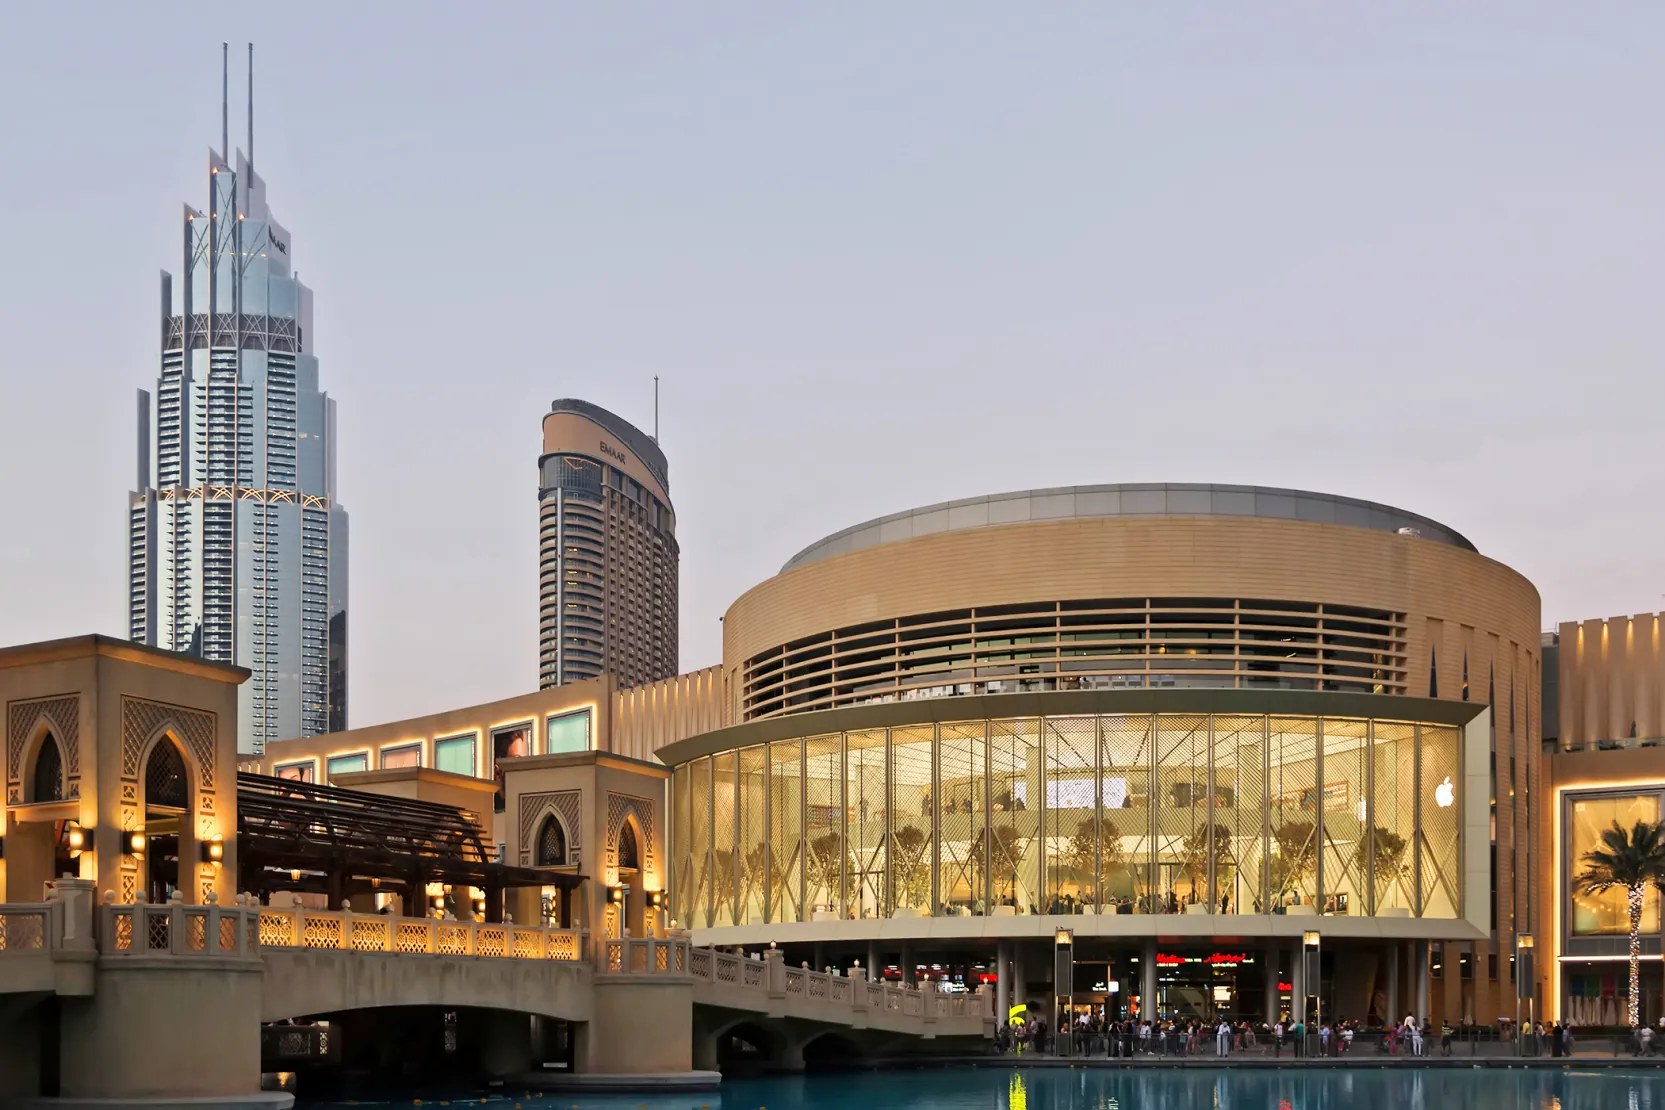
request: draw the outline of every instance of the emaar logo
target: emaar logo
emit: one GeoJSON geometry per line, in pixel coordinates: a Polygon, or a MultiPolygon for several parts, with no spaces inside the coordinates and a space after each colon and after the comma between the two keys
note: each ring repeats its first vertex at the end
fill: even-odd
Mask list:
{"type": "Polygon", "coordinates": [[[270,238],[273,245],[280,253],[287,255],[287,246],[281,241],[277,239],[275,235],[271,235],[270,238]]]}
{"type": "Polygon", "coordinates": [[[627,464],[629,460],[625,453],[621,450],[614,447],[606,441],[600,441],[599,448],[601,453],[621,463],[627,464]]]}

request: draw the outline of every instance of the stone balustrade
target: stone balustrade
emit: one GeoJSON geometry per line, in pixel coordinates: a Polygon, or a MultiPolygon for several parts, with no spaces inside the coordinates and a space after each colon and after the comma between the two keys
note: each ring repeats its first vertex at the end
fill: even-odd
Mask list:
{"type": "Polygon", "coordinates": [[[698,953],[686,939],[643,937],[604,940],[598,971],[604,974],[663,974],[688,975],[692,957],[698,953]]]}
{"type": "Polygon", "coordinates": [[[256,957],[259,953],[259,907],[243,905],[240,897],[236,906],[222,906],[214,902],[188,905],[178,901],[161,904],[142,903],[119,905],[108,902],[98,907],[98,951],[105,956],[163,955],[188,956],[256,957]]]}
{"type": "Polygon", "coordinates": [[[916,986],[868,981],[863,978],[786,966],[778,950],[770,949],[760,958],[696,947],[689,952],[689,971],[697,983],[704,982],[719,988],[735,988],[756,996],[758,1010],[768,1011],[779,1008],[770,1002],[792,1001],[826,1005],[830,1021],[835,1011],[919,1018],[929,1024],[944,1016],[993,1020],[994,994],[981,989],[970,993],[946,993],[929,981],[916,986]]]}
{"type": "Polygon", "coordinates": [[[407,917],[290,907],[258,907],[260,945],[267,947],[340,950],[377,953],[578,961],[584,958],[584,936],[579,930],[489,922],[407,917]]]}
{"type": "Polygon", "coordinates": [[[53,902],[43,903],[20,903],[0,904],[0,958],[23,953],[38,953],[55,949],[58,938],[62,935],[62,904],[53,902]]]}

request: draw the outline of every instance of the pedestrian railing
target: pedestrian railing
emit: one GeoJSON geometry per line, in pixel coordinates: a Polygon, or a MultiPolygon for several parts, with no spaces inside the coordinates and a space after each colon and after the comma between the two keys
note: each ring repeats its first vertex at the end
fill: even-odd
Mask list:
{"type": "Polygon", "coordinates": [[[416,955],[579,961],[584,957],[584,936],[577,930],[510,923],[408,917],[292,907],[257,907],[259,944],[266,947],[416,955]]]}
{"type": "Polygon", "coordinates": [[[690,951],[688,966],[692,977],[716,987],[755,993],[758,1010],[769,1010],[771,1000],[777,1003],[792,1000],[827,1007],[830,1014],[881,1014],[893,1017],[917,1017],[928,1023],[943,1017],[993,1019],[993,992],[946,993],[930,982],[916,986],[868,981],[859,975],[812,971],[806,966],[795,968],[785,966],[781,953],[772,949],[756,957],[696,947],[690,951]]]}
{"type": "Polygon", "coordinates": [[[119,905],[109,901],[98,907],[98,951],[105,956],[153,955],[246,957],[258,954],[260,944],[258,907],[246,906],[241,895],[234,906],[220,906],[214,901],[199,905],[186,905],[179,901],[156,905],[142,903],[119,905]]]}
{"type": "Polygon", "coordinates": [[[688,974],[693,951],[687,940],[651,937],[604,940],[599,969],[602,973],[625,974],[688,974]]]}
{"type": "Polygon", "coordinates": [[[13,903],[0,905],[0,958],[25,953],[40,953],[54,948],[56,939],[63,932],[60,923],[62,906],[55,903],[13,903]]]}

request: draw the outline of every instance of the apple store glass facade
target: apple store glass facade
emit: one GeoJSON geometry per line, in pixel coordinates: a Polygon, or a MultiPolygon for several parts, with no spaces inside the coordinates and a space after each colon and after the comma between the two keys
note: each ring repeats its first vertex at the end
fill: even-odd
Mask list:
{"type": "Polygon", "coordinates": [[[986,720],[893,727],[790,739],[717,753],[676,766],[673,784],[674,915],[692,927],[923,915],[1126,913],[1306,913],[1454,918],[1460,915],[1460,728],[1443,724],[1306,716],[1147,713],[986,720]]]}

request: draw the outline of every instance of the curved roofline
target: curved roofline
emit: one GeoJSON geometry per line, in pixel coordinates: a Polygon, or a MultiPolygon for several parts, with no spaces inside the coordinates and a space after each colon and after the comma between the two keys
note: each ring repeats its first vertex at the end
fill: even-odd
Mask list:
{"type": "Polygon", "coordinates": [[[1226,516],[1338,524],[1391,532],[1414,527],[1422,537],[1479,554],[1474,544],[1458,532],[1426,516],[1384,504],[1330,494],[1277,487],[1196,483],[1130,483],[1059,487],[1008,492],[929,505],[875,518],[828,535],[799,551],[781,567],[781,573],[839,554],[944,531],[959,531],[1046,519],[1089,519],[1130,516],[1226,516]]]}
{"type": "Polygon", "coordinates": [[[593,403],[574,398],[561,398],[552,402],[550,414],[577,414],[602,427],[622,441],[642,462],[668,495],[670,491],[667,459],[657,442],[649,435],[618,415],[593,403]]]}

